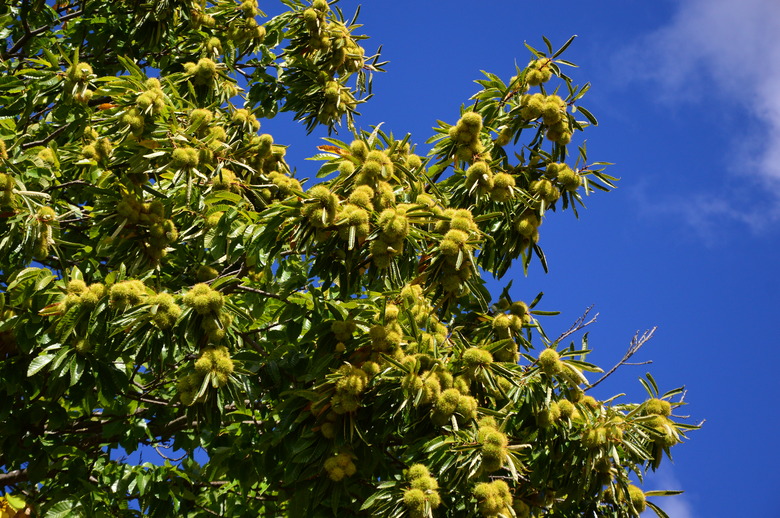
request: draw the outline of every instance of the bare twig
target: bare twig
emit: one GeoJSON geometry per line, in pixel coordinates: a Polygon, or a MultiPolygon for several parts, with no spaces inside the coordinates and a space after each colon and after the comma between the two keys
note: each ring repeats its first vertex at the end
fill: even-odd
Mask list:
{"type": "Polygon", "coordinates": [[[585,311],[571,326],[568,330],[561,334],[555,341],[555,343],[559,343],[567,337],[576,332],[596,322],[598,316],[597,312],[591,319],[586,321],[593,307],[591,304],[585,311]]]}
{"type": "MultiPolygon", "coordinates": [[[[23,23],[25,27],[25,32],[6,54],[9,57],[15,54],[26,44],[29,39],[45,32],[50,29],[53,25],[46,25],[34,30],[30,30],[25,18],[23,18],[23,23]]],[[[57,23],[59,25],[71,19],[79,17],[83,14],[83,9],[60,17],[57,23]]]]}
{"type": "Polygon", "coordinates": [[[243,285],[239,285],[234,289],[241,291],[243,291],[255,293],[279,300],[285,302],[289,302],[286,298],[276,294],[255,288],[243,285]]]}
{"type": "Polygon", "coordinates": [[[652,338],[658,327],[653,327],[653,328],[645,332],[640,336],[638,330],[632,339],[628,348],[622,359],[598,380],[588,386],[585,390],[590,390],[599,384],[607,378],[623,365],[643,365],[653,363],[650,361],[635,363],[628,363],[629,359],[640,350],[640,348],[652,338]]]}
{"type": "Polygon", "coordinates": [[[0,474],[0,487],[4,487],[28,480],[28,473],[26,468],[24,469],[14,470],[6,473],[0,474]]]}
{"type": "Polygon", "coordinates": [[[173,462],[178,462],[182,460],[187,457],[188,454],[185,452],[181,457],[175,458],[169,457],[160,451],[160,446],[155,445],[154,448],[160,457],[161,457],[166,460],[173,462]]]}
{"type": "Polygon", "coordinates": [[[45,145],[46,144],[53,139],[70,127],[70,124],[66,124],[55,130],[53,132],[43,139],[22,144],[20,149],[26,149],[41,145],[45,145]]]}

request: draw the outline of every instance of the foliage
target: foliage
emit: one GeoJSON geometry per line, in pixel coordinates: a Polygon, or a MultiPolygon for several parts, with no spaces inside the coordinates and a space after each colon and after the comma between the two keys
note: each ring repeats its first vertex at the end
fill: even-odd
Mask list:
{"type": "Polygon", "coordinates": [[[0,51],[0,283],[0,401],[0,481],[7,491],[2,513],[29,512],[39,516],[538,516],[634,516],[651,504],[634,484],[694,427],[679,421],[680,389],[661,394],[650,376],[644,381],[651,398],[639,403],[594,400],[584,373],[602,371],[587,361],[587,334],[577,343],[567,340],[585,321],[553,340],[542,330],[538,297],[528,304],[511,300],[508,288],[492,303],[482,275],[503,276],[513,262],[546,261],[538,242],[540,223],[554,211],[577,211],[586,195],[614,187],[601,162],[589,162],[584,145],[571,156],[572,141],[597,120],[579,104],[589,86],[577,87],[564,73],[565,62],[549,43],[508,81],[487,72],[472,103],[437,126],[428,157],[417,156],[411,137],[356,129],[354,119],[383,63],[363,49],[357,25],[331,3],[284,0],[287,11],[266,20],[253,0],[125,2],[14,0],[0,6],[4,46],[0,51]],[[260,131],[260,119],[290,110],[309,129],[346,123],[349,138],[319,146],[317,185],[296,179],[285,159],[286,147],[260,131]],[[156,457],[151,448],[182,450],[183,458],[133,464],[124,455],[140,451],[156,457]]]}

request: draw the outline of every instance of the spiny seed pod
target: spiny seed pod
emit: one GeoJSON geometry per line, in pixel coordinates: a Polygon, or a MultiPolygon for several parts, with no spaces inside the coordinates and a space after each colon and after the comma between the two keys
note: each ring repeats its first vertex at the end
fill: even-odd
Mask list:
{"type": "Polygon", "coordinates": [[[213,188],[217,190],[229,190],[233,192],[240,192],[240,185],[234,172],[228,169],[223,168],[213,177],[212,182],[213,188]]]}
{"type": "Polygon", "coordinates": [[[350,153],[361,161],[365,160],[368,154],[368,148],[365,142],[361,140],[356,140],[351,143],[349,147],[350,153]]]}
{"type": "MultiPolygon", "coordinates": [[[[451,229],[444,235],[442,243],[445,241],[450,242],[459,250],[463,248],[467,245],[468,239],[469,237],[467,233],[463,231],[455,229],[451,229]]],[[[457,255],[457,250],[454,254],[448,254],[451,255],[457,255]]]]}
{"type": "Polygon", "coordinates": [[[471,420],[476,419],[477,415],[477,409],[478,405],[476,399],[471,396],[465,395],[461,395],[456,408],[456,412],[462,416],[466,420],[471,420]]]}
{"type": "Polygon", "coordinates": [[[598,410],[601,406],[599,402],[592,396],[583,396],[578,402],[587,408],[594,410],[598,410]]]}
{"type": "Polygon", "coordinates": [[[384,317],[386,322],[394,321],[398,319],[399,311],[398,306],[392,303],[388,303],[385,308],[384,317]]]}
{"type": "Polygon", "coordinates": [[[467,368],[471,369],[475,369],[478,367],[486,367],[493,362],[493,358],[490,352],[484,349],[473,347],[465,350],[462,357],[463,361],[467,368]]]}
{"type": "Polygon", "coordinates": [[[465,127],[477,133],[482,129],[482,117],[478,113],[474,112],[465,112],[458,121],[457,125],[465,127]]]}
{"type": "Polygon", "coordinates": [[[316,30],[318,23],[318,14],[314,9],[308,8],[303,11],[302,16],[304,21],[307,26],[311,31],[316,30]]]}
{"type": "Polygon", "coordinates": [[[167,293],[161,293],[151,297],[146,301],[152,306],[158,306],[153,316],[153,322],[162,329],[167,329],[173,326],[181,313],[181,309],[174,301],[173,296],[167,293]]]}
{"type": "Polygon", "coordinates": [[[397,241],[405,239],[409,231],[409,222],[405,215],[401,213],[396,209],[390,209],[383,210],[378,219],[377,224],[382,231],[384,237],[388,242],[393,241],[397,241]]]}
{"type": "Polygon", "coordinates": [[[366,361],[360,368],[371,378],[377,375],[381,372],[381,368],[379,364],[373,361],[366,361]]]}
{"type": "Polygon", "coordinates": [[[396,202],[396,195],[393,188],[389,183],[383,181],[377,182],[375,194],[373,201],[374,206],[377,211],[380,211],[394,206],[396,202]]]}
{"type": "Polygon", "coordinates": [[[66,71],[66,75],[67,79],[73,82],[86,83],[91,75],[93,74],[93,69],[89,64],[82,62],[70,66],[66,71]]]}
{"type": "Polygon", "coordinates": [[[204,225],[207,229],[211,229],[216,227],[224,214],[224,212],[218,212],[220,211],[209,214],[204,221],[204,225]]]}
{"type": "Polygon", "coordinates": [[[585,447],[591,449],[595,449],[607,443],[607,432],[605,427],[596,427],[588,430],[584,433],[581,440],[585,447]]]}
{"type": "Polygon", "coordinates": [[[36,156],[45,166],[54,168],[59,167],[59,163],[53,149],[47,147],[42,149],[38,152],[36,156]]]}
{"type": "Polygon", "coordinates": [[[557,201],[560,197],[560,191],[548,180],[543,178],[535,181],[530,184],[529,189],[531,193],[539,196],[543,200],[549,203],[557,201]]]}
{"type": "Polygon", "coordinates": [[[551,426],[559,420],[561,416],[561,411],[559,405],[553,400],[548,407],[537,414],[537,424],[543,428],[551,426]]]}
{"type": "Polygon", "coordinates": [[[247,129],[250,129],[256,131],[260,128],[260,123],[257,119],[255,115],[246,109],[237,109],[232,116],[232,122],[243,126],[247,129]]]}
{"type": "Polygon", "coordinates": [[[576,191],[579,186],[581,185],[582,181],[581,177],[577,173],[567,166],[558,172],[557,179],[566,190],[571,192],[576,191]]]}
{"type": "Polygon", "coordinates": [[[67,294],[81,295],[85,291],[87,290],[87,286],[85,282],[80,279],[73,279],[68,282],[66,289],[67,294]]]}
{"type": "Polygon", "coordinates": [[[336,425],[331,422],[326,422],[321,425],[320,429],[320,433],[327,439],[331,439],[335,438],[336,432],[336,425]]]}
{"type": "Polygon", "coordinates": [[[142,110],[145,111],[149,110],[155,103],[155,97],[148,92],[145,92],[140,94],[136,101],[137,106],[142,110]]]}
{"type": "Polygon", "coordinates": [[[565,118],[563,118],[557,123],[549,127],[546,136],[550,141],[555,142],[562,145],[566,145],[570,143],[572,136],[572,132],[565,118]]]}
{"type": "Polygon", "coordinates": [[[542,115],[542,111],[544,110],[546,97],[540,93],[529,95],[524,95],[521,99],[522,107],[519,114],[525,119],[530,121],[536,119],[542,115]]]}
{"type": "Polygon", "coordinates": [[[4,173],[0,173],[0,190],[8,192],[12,191],[14,187],[14,181],[12,177],[4,173]]]}
{"type": "Polygon", "coordinates": [[[109,290],[110,301],[109,302],[110,306],[116,309],[121,310],[129,306],[137,305],[143,300],[146,295],[146,288],[142,281],[138,280],[128,280],[114,284],[109,290]]]}
{"type": "Polygon", "coordinates": [[[201,58],[197,64],[189,62],[184,64],[185,71],[188,75],[193,76],[193,82],[197,85],[210,85],[217,75],[217,64],[212,60],[208,58],[201,58]]]}
{"type": "Polygon", "coordinates": [[[441,384],[437,376],[431,375],[429,371],[424,372],[423,389],[423,396],[420,403],[426,404],[434,402],[441,394],[441,384]]]}
{"type": "Polygon", "coordinates": [[[531,509],[529,505],[523,501],[518,499],[514,499],[512,506],[515,513],[516,518],[530,518],[531,514],[531,509]]]}
{"type": "Polygon", "coordinates": [[[315,185],[308,192],[308,198],[314,202],[304,204],[301,210],[303,216],[306,217],[311,225],[318,228],[323,228],[333,224],[339,207],[339,198],[323,185],[315,185]]]}
{"type": "Polygon", "coordinates": [[[493,329],[499,332],[508,330],[510,326],[510,321],[509,316],[502,313],[495,316],[493,320],[492,325],[493,329]]]}
{"type": "Polygon", "coordinates": [[[650,415],[654,414],[662,416],[667,416],[671,415],[672,408],[670,402],[668,401],[656,398],[648,399],[644,404],[644,411],[645,415],[650,415]]]}
{"type": "Polygon", "coordinates": [[[424,388],[424,380],[418,375],[414,373],[409,373],[402,379],[401,383],[401,387],[407,392],[413,395],[415,395],[424,388]]]}
{"type": "Polygon", "coordinates": [[[476,497],[478,508],[481,514],[486,517],[493,517],[501,513],[509,516],[511,512],[506,509],[512,506],[512,496],[509,487],[505,481],[499,479],[492,482],[484,482],[476,485],[474,489],[474,496],[476,497]]]}
{"type": "Polygon", "coordinates": [[[94,147],[96,155],[95,157],[99,160],[103,160],[108,158],[111,153],[113,146],[109,139],[105,138],[101,138],[95,142],[94,147]]]}
{"type": "Polygon", "coordinates": [[[218,343],[225,337],[232,322],[232,317],[227,313],[215,313],[212,309],[212,313],[204,315],[200,325],[205,332],[207,338],[210,343],[218,343]]]}
{"type": "Polygon", "coordinates": [[[530,314],[528,305],[524,302],[520,301],[515,301],[510,305],[509,310],[511,314],[515,315],[524,319],[527,317],[530,319],[530,314]]]}
{"type": "Polygon", "coordinates": [[[538,227],[541,225],[541,221],[537,214],[531,211],[527,211],[518,216],[514,223],[515,229],[522,235],[528,238],[532,236],[538,231],[538,227]]]}
{"type": "Polygon", "coordinates": [[[212,122],[213,118],[213,114],[210,110],[204,109],[195,109],[190,112],[189,119],[189,126],[196,128],[202,128],[208,125],[212,122]]]}
{"type": "Polygon", "coordinates": [[[628,485],[628,497],[630,501],[632,506],[636,512],[641,513],[646,509],[646,498],[644,493],[639,487],[632,485],[628,485]]]}
{"type": "Polygon", "coordinates": [[[500,189],[510,189],[515,187],[516,183],[514,177],[509,174],[501,172],[495,175],[494,178],[494,187],[500,189]]]}
{"type": "Polygon", "coordinates": [[[540,354],[537,361],[542,371],[549,375],[553,375],[561,373],[563,367],[558,354],[555,350],[556,349],[548,348],[543,351],[540,354]]]}
{"type": "Polygon", "coordinates": [[[416,464],[411,466],[407,472],[407,480],[412,481],[415,479],[423,477],[429,477],[430,475],[428,468],[422,464],[416,464]]]}
{"type": "Polygon", "coordinates": [[[530,62],[527,68],[525,79],[529,86],[537,86],[549,80],[553,74],[549,64],[551,60],[548,58],[539,58],[541,59],[534,60],[530,62]]]}
{"type": "Polygon", "coordinates": [[[408,510],[411,516],[424,516],[424,512],[426,501],[425,494],[421,489],[412,488],[404,491],[403,499],[404,505],[408,510]]]}
{"type": "Polygon", "coordinates": [[[272,135],[268,134],[261,134],[261,135],[252,137],[252,142],[256,143],[256,147],[255,151],[259,157],[266,158],[271,155],[272,150],[274,141],[272,135]]]}
{"type": "Polygon", "coordinates": [[[174,149],[171,156],[171,164],[174,168],[187,169],[197,168],[199,161],[199,151],[191,147],[183,147],[174,149]]]}
{"type": "Polygon", "coordinates": [[[338,170],[342,175],[347,176],[351,175],[355,170],[355,165],[352,161],[348,160],[343,160],[339,162],[338,170]]]}
{"type": "Polygon", "coordinates": [[[223,295],[217,291],[212,289],[208,284],[200,283],[194,286],[183,296],[182,301],[188,306],[192,307],[199,315],[208,315],[212,313],[219,313],[224,302],[223,295]]]}
{"type": "Polygon", "coordinates": [[[556,95],[551,95],[546,97],[542,108],[542,114],[545,125],[552,126],[561,121],[566,112],[566,102],[560,97],[556,95]]]}
{"type": "Polygon", "coordinates": [[[329,457],[324,463],[324,467],[330,479],[334,481],[339,481],[346,477],[352,476],[356,471],[356,467],[353,461],[353,455],[346,453],[340,453],[332,457],[329,457]]]}
{"type": "Polygon", "coordinates": [[[256,0],[244,0],[238,8],[243,12],[244,16],[250,18],[258,15],[259,13],[258,5],[256,0]]]}
{"type": "Polygon", "coordinates": [[[561,399],[563,400],[558,401],[558,408],[560,412],[560,419],[570,419],[574,418],[579,415],[579,413],[574,404],[570,401],[566,399],[561,399]]]}
{"type": "Polygon", "coordinates": [[[422,158],[415,154],[409,154],[406,158],[406,167],[410,170],[414,170],[420,168],[422,165],[422,158]]]}
{"type": "Polygon", "coordinates": [[[126,112],[122,115],[121,120],[122,123],[128,126],[135,136],[140,135],[143,131],[145,124],[144,116],[141,113],[137,108],[131,108],[126,112]]]}
{"type": "Polygon", "coordinates": [[[43,206],[38,209],[36,216],[36,219],[43,225],[50,225],[56,221],[57,215],[55,211],[51,207],[43,206]]]}
{"type": "Polygon", "coordinates": [[[448,389],[442,392],[436,401],[435,406],[436,411],[447,416],[452,415],[456,410],[460,401],[461,394],[457,389],[454,388],[448,389]]]}
{"type": "Polygon", "coordinates": [[[195,397],[199,390],[202,380],[202,376],[200,376],[196,373],[191,373],[177,380],[176,389],[182,403],[186,406],[191,406],[195,401],[195,397]]]}
{"type": "Polygon", "coordinates": [[[471,165],[466,171],[467,185],[471,185],[475,183],[480,183],[480,185],[486,184],[489,181],[485,178],[490,178],[490,184],[492,188],[492,180],[493,176],[487,163],[483,161],[478,161],[471,165]]]}
{"type": "Polygon", "coordinates": [[[211,280],[215,278],[219,275],[219,271],[211,266],[205,265],[200,265],[196,271],[196,279],[201,282],[205,282],[211,280]]]}

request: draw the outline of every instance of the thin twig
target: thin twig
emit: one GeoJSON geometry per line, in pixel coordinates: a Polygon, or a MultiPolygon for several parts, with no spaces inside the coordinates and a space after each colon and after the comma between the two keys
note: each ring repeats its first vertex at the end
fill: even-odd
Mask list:
{"type": "Polygon", "coordinates": [[[288,302],[287,298],[281,296],[273,293],[243,285],[238,285],[235,289],[237,290],[255,293],[262,295],[279,300],[284,302],[288,302]]]}
{"type": "Polygon", "coordinates": [[[593,308],[593,305],[590,305],[585,311],[571,326],[568,330],[561,334],[553,343],[558,343],[567,337],[576,332],[596,322],[597,318],[599,314],[597,313],[589,320],[586,322],[587,317],[593,308]]]}
{"type": "Polygon", "coordinates": [[[1,474],[0,475],[0,487],[10,486],[17,483],[26,481],[28,478],[28,473],[26,468],[22,469],[16,470],[1,474]]]}
{"type": "MultiPolygon", "coordinates": [[[[639,351],[641,347],[651,339],[658,327],[653,327],[653,328],[645,332],[640,336],[638,330],[632,339],[628,348],[622,359],[598,380],[585,388],[585,390],[590,390],[599,384],[611,375],[622,365],[629,365],[628,360],[639,351]]],[[[652,363],[651,361],[648,361],[635,364],[633,365],[642,365],[652,363]]]]}
{"type": "Polygon", "coordinates": [[[67,182],[57,185],[53,185],[46,188],[43,192],[48,192],[53,190],[66,188],[75,185],[92,185],[88,182],[83,180],[75,180],[67,182]]]}
{"type": "Polygon", "coordinates": [[[45,145],[50,141],[55,138],[61,133],[70,127],[70,124],[66,124],[55,130],[49,135],[43,139],[36,141],[26,143],[21,145],[21,149],[26,149],[41,145],[45,145]]]}
{"type": "MultiPolygon", "coordinates": [[[[7,53],[7,57],[10,57],[17,53],[27,42],[31,38],[45,32],[50,29],[52,25],[43,26],[34,30],[29,30],[29,26],[26,26],[26,19],[23,17],[23,23],[25,26],[25,32],[7,53]]],[[[79,17],[83,14],[83,10],[80,10],[66,15],[59,18],[57,25],[59,25],[71,19],[79,17]]]]}
{"type": "Polygon", "coordinates": [[[161,452],[160,450],[160,446],[155,445],[154,448],[158,454],[159,455],[166,460],[173,462],[178,462],[182,460],[187,457],[188,454],[185,452],[181,457],[175,458],[169,457],[161,452]]]}

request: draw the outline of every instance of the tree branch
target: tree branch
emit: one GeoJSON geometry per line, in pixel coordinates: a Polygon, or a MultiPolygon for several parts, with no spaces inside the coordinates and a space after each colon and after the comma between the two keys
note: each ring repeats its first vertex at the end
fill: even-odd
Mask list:
{"type": "Polygon", "coordinates": [[[28,473],[26,468],[24,469],[15,470],[7,473],[0,474],[0,487],[4,487],[26,481],[28,480],[28,473]]]}
{"type": "Polygon", "coordinates": [[[279,295],[262,290],[242,285],[239,285],[234,288],[237,290],[255,293],[259,294],[285,302],[289,302],[286,298],[279,295]]]}
{"type": "Polygon", "coordinates": [[[70,124],[66,124],[55,130],[49,135],[43,139],[36,141],[26,143],[21,145],[21,149],[26,149],[37,146],[46,144],[50,141],[55,138],[64,131],[70,127],[70,124]]]}
{"type": "MultiPolygon", "coordinates": [[[[6,54],[7,58],[16,54],[27,42],[30,39],[49,30],[53,25],[46,25],[31,31],[27,23],[26,18],[22,17],[22,22],[25,28],[25,32],[6,54]]],[[[56,24],[56,25],[60,25],[65,22],[83,15],[83,9],[61,16],[56,24]]]]}
{"type": "Polygon", "coordinates": [[[607,378],[623,365],[642,365],[652,363],[651,361],[636,363],[632,364],[627,362],[635,353],[639,351],[642,346],[652,338],[657,328],[656,326],[640,335],[638,330],[634,336],[628,348],[622,359],[598,380],[585,388],[585,390],[590,390],[599,384],[607,378]]]}
{"type": "Polygon", "coordinates": [[[554,342],[558,343],[567,337],[576,332],[596,322],[598,315],[598,313],[594,315],[591,319],[586,322],[587,317],[593,308],[593,305],[590,305],[585,311],[571,326],[568,330],[561,334],[554,342]]]}

